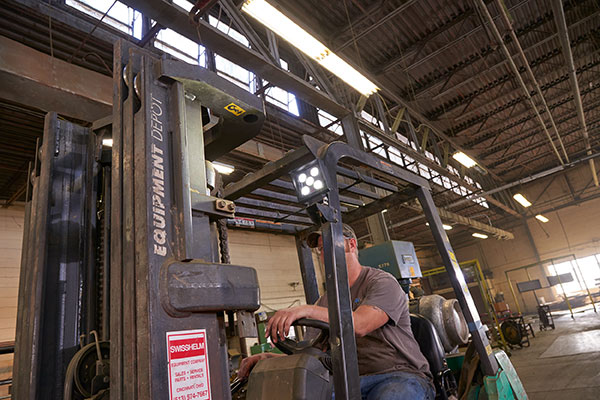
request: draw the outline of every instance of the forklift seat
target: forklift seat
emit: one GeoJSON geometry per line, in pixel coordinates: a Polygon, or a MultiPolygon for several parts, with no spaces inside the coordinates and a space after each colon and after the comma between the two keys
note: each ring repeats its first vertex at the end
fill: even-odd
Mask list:
{"type": "Polygon", "coordinates": [[[434,383],[436,391],[436,399],[448,399],[447,391],[452,390],[455,385],[451,372],[447,365],[445,357],[445,351],[433,324],[425,317],[419,314],[410,314],[411,329],[421,351],[429,363],[431,373],[434,379],[434,383]]]}

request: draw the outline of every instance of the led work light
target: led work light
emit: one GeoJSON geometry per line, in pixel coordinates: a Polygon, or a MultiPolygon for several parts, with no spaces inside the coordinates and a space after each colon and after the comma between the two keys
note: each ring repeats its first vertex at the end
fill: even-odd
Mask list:
{"type": "Polygon", "coordinates": [[[316,159],[308,164],[290,173],[295,187],[298,199],[300,202],[309,203],[315,203],[322,199],[328,191],[328,188],[320,165],[316,159]]]}

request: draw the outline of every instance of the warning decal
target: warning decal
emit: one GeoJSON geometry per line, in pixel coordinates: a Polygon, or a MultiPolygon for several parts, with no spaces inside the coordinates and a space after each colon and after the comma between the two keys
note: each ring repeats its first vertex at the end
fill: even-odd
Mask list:
{"type": "Polygon", "coordinates": [[[224,107],[227,111],[228,111],[237,116],[241,115],[241,114],[245,113],[245,110],[239,106],[234,103],[231,103],[224,107]]]}
{"type": "Polygon", "coordinates": [[[199,330],[192,330],[172,332],[166,332],[168,360],[169,378],[169,400],[211,400],[207,349],[206,346],[206,329],[199,330]]]}

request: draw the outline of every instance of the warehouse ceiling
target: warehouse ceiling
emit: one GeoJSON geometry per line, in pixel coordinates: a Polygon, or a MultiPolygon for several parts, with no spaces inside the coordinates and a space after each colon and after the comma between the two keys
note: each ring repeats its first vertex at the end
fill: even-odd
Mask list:
{"type": "MultiPolygon", "coordinates": [[[[490,31],[489,25],[473,1],[439,0],[435,1],[349,0],[324,2],[316,0],[301,1],[281,0],[282,6],[319,34],[332,49],[345,55],[424,115],[435,126],[474,154],[482,164],[507,182],[556,165],[558,161],[507,61],[490,31]]],[[[573,94],[568,79],[569,68],[564,59],[550,1],[544,0],[513,0],[504,2],[517,37],[544,95],[570,158],[576,158],[584,153],[583,140],[577,118],[573,94]]],[[[588,127],[593,137],[592,145],[596,148],[600,145],[598,100],[600,51],[600,7],[598,1],[572,0],[563,3],[588,127]]],[[[525,74],[524,64],[499,17],[496,1],[485,1],[529,88],[534,87],[525,74]]],[[[543,119],[549,124],[548,116],[542,112],[543,119]]],[[[534,96],[535,103],[540,104],[539,96],[534,96]]]]}
{"type": "MultiPolygon", "coordinates": [[[[549,115],[500,14],[497,0],[484,2],[527,89],[521,86],[478,0],[342,0],[330,1],[308,0],[277,0],[281,9],[379,84],[386,117],[390,125],[401,110],[408,109],[418,134],[430,127],[448,153],[461,148],[477,160],[482,168],[478,171],[461,171],[482,184],[484,190],[490,190],[560,165],[553,143],[562,159],[578,160],[588,153],[577,113],[575,94],[569,80],[570,67],[564,56],[551,2],[543,0],[504,0],[505,10],[550,111],[549,115]],[[529,101],[530,96],[547,130],[552,136],[552,144],[529,101]],[[551,115],[564,146],[564,153],[551,125],[551,115]]],[[[0,34],[57,58],[105,75],[112,75],[112,38],[121,37],[136,40],[89,16],[67,6],[61,1],[6,0],[0,4],[0,34]],[[58,18],[56,12],[71,18],[58,18]]],[[[563,5],[592,154],[600,151],[600,73],[600,4],[592,0],[568,0],[563,5]]],[[[23,198],[28,165],[34,156],[36,139],[42,136],[44,111],[0,98],[0,133],[3,143],[0,149],[0,198],[11,202],[23,198]]],[[[284,152],[299,146],[301,135],[307,133],[328,141],[339,138],[318,125],[318,121],[292,118],[290,114],[269,105],[265,126],[256,140],[262,145],[284,152]]],[[[468,201],[453,207],[453,212],[496,226],[512,226],[524,213],[506,192],[500,191],[487,197],[489,209],[468,201]]],[[[400,206],[386,214],[394,237],[428,244],[431,239],[417,209],[400,206]]],[[[237,150],[221,160],[236,166],[236,172],[228,179],[236,180],[260,168],[269,158],[237,150]]],[[[331,84],[333,97],[347,107],[357,104],[359,96],[324,70],[314,66],[331,84]]],[[[434,186],[435,200],[439,207],[459,202],[462,196],[450,190],[434,186]]],[[[294,52],[285,42],[278,42],[281,57],[300,66],[300,77],[307,77],[294,52]]],[[[218,3],[210,10],[210,14],[236,29],[236,24],[218,3]]],[[[248,18],[249,24],[268,48],[266,31],[248,18]]],[[[371,115],[378,115],[373,95],[364,106],[371,115]]],[[[471,236],[468,229],[459,227],[450,234],[465,239],[471,236]]],[[[364,224],[358,227],[359,236],[369,234],[364,224]]],[[[583,189],[598,195],[590,185],[583,189]]]]}

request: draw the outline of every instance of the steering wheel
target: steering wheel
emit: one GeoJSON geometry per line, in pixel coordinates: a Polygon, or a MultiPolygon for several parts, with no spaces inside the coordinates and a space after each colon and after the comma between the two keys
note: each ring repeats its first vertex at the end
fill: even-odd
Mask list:
{"type": "Polygon", "coordinates": [[[299,341],[287,338],[278,341],[274,344],[279,350],[288,355],[300,353],[304,352],[308,349],[312,348],[317,344],[323,341],[325,337],[329,335],[329,324],[325,322],[318,320],[305,318],[301,318],[293,322],[292,325],[297,326],[302,326],[314,328],[322,330],[316,338],[309,340],[299,341]]]}

